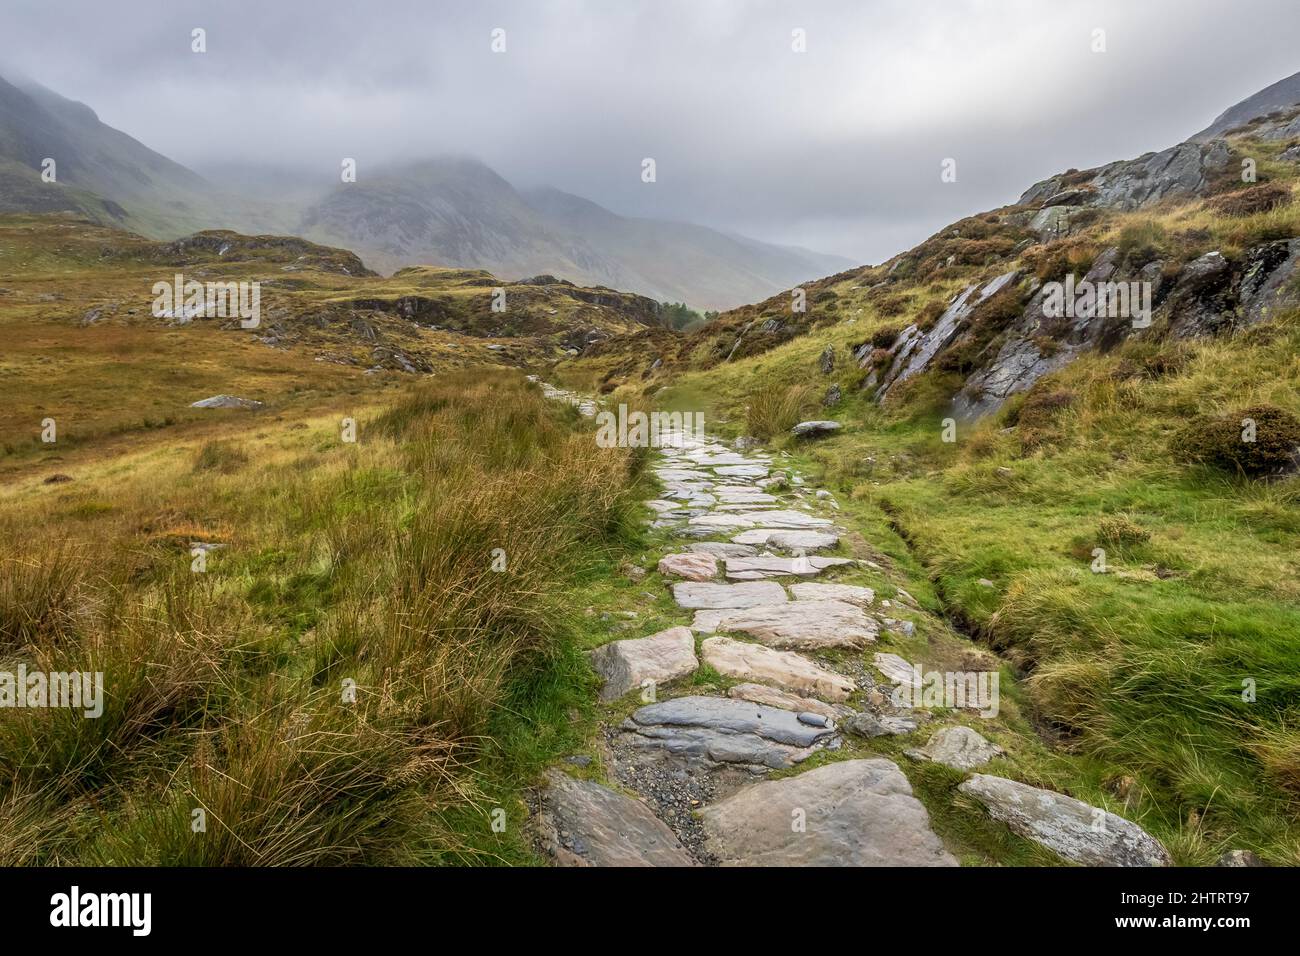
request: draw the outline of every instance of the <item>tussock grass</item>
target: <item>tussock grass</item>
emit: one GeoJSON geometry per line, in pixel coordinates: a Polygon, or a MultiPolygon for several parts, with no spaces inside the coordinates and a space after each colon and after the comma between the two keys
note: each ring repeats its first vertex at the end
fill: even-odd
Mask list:
{"type": "Polygon", "coordinates": [[[751,394],[746,410],[746,424],[749,435],[765,440],[787,432],[803,418],[804,414],[813,407],[815,400],[815,390],[808,384],[801,383],[792,385],[767,385],[751,394]]]}
{"type": "Polygon", "coordinates": [[[581,573],[631,534],[636,459],[621,449],[599,449],[589,428],[519,377],[466,374],[415,387],[360,422],[358,444],[338,442],[337,419],[249,436],[236,426],[197,447],[156,450],[82,471],[78,492],[114,501],[114,509],[73,522],[57,489],[40,489],[2,503],[0,544],[14,570],[0,577],[0,658],[35,669],[104,672],[104,716],[94,720],[68,710],[0,709],[0,862],[212,865],[320,865],[527,857],[522,833],[488,839],[483,801],[503,799],[493,761],[535,770],[560,734],[510,735],[507,746],[493,739],[506,707],[519,720],[536,711],[564,722],[551,701],[571,699],[590,673],[570,660],[570,590],[581,573]],[[208,553],[206,574],[191,573],[189,541],[226,540],[229,546],[208,553]],[[65,534],[38,538],[32,529],[51,527],[65,534]],[[521,686],[547,689],[521,700],[521,686]]]}

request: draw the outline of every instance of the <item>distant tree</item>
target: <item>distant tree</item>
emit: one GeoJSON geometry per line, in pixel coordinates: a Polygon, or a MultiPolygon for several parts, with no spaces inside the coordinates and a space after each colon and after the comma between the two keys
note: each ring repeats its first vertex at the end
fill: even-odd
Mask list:
{"type": "Polygon", "coordinates": [[[689,325],[698,324],[704,321],[704,317],[683,303],[662,302],[660,313],[664,324],[668,327],[678,330],[683,329],[689,325]]]}

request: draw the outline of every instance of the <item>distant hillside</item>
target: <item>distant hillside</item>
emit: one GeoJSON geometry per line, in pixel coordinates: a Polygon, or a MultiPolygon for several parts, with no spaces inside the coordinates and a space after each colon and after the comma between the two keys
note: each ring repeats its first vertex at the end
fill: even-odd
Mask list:
{"type": "Polygon", "coordinates": [[[857,264],[847,259],[793,247],[777,246],[691,224],[620,216],[588,200],[550,187],[526,191],[523,196],[540,215],[551,232],[585,242],[617,262],[619,271],[605,282],[619,287],[635,289],[661,300],[684,301],[700,309],[726,308],[750,300],[759,288],[767,295],[831,271],[839,271],[857,264]]]}
{"type": "Polygon", "coordinates": [[[92,109],[35,84],[16,85],[0,78],[0,207],[6,211],[37,211],[54,208],[80,211],[94,219],[157,232],[162,221],[183,227],[203,225],[211,210],[211,189],[201,177],[100,121],[92,109]],[[45,158],[55,159],[56,183],[42,182],[40,172],[45,158]]]}
{"type": "Polygon", "coordinates": [[[12,83],[0,78],[0,212],[75,212],[101,224],[121,226],[155,238],[174,238],[204,229],[227,228],[249,233],[288,233],[356,250],[373,267],[389,273],[408,265],[429,265],[486,270],[507,281],[546,273],[581,285],[603,285],[667,301],[684,302],[698,310],[731,308],[853,264],[839,257],[768,244],[691,224],[622,217],[587,200],[549,188],[522,194],[481,161],[445,156],[367,173],[356,183],[330,185],[298,171],[241,164],[213,166],[218,185],[101,122],[91,108],[33,83],[12,83]],[[57,162],[57,183],[43,183],[40,163],[49,156],[57,162]]]}
{"type": "Polygon", "coordinates": [[[728,308],[779,291],[818,274],[852,265],[848,260],[799,249],[771,245],[691,224],[623,217],[588,200],[548,187],[521,192],[484,164],[470,158],[446,157],[410,164],[337,187],[305,212],[297,230],[310,238],[354,248],[373,266],[387,272],[412,263],[486,269],[506,279],[546,273],[576,282],[629,290],[663,301],[682,301],[698,309],[728,308]]]}

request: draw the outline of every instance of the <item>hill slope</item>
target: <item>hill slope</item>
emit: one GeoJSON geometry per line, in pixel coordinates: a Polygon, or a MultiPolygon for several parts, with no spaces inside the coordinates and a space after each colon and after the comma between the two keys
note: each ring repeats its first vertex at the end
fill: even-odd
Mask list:
{"type": "MultiPolygon", "coordinates": [[[[1272,863],[1300,864],[1300,690],[1294,634],[1300,633],[1300,269],[1300,104],[1291,104],[1211,138],[1086,171],[1072,170],[1033,186],[1015,204],[962,220],[880,266],[852,270],[805,285],[807,311],[795,312],[788,293],[726,314],[688,336],[646,332],[608,341],[555,371],[566,384],[608,392],[611,400],[701,412],[726,434],[758,437],[835,494],[844,522],[872,541],[893,541],[928,577],[925,588],[950,625],[999,655],[1016,678],[1004,692],[1026,710],[1048,755],[1026,745],[1012,754],[1017,780],[1061,791],[1139,822],[1185,863],[1212,864],[1227,850],[1250,848],[1272,863]],[[1085,310],[1083,282],[1133,284],[1150,295],[1149,325],[1135,310],[1085,310]],[[819,442],[799,441],[789,429],[803,419],[833,419],[839,429],[819,442]],[[1073,314],[1049,315],[1050,283],[1074,283],[1073,314]],[[1243,159],[1253,159],[1257,182],[1242,182],[1243,159]]],[[[908,657],[925,667],[942,658],[936,634],[925,632],[908,657]]]]}

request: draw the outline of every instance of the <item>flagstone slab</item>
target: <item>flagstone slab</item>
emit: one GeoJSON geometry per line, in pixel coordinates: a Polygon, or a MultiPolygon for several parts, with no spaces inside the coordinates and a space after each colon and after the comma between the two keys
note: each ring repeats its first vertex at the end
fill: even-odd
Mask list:
{"type": "Polygon", "coordinates": [[[704,661],[725,676],[748,682],[769,683],[801,695],[813,696],[832,703],[845,701],[857,688],[851,679],[823,668],[800,654],[777,650],[758,644],[734,640],[724,637],[709,637],[702,642],[701,651],[704,661]]]}
{"type": "Polygon", "coordinates": [[[688,609],[699,609],[744,608],[759,605],[777,604],[789,601],[784,588],[776,582],[747,582],[732,584],[697,582],[683,582],[672,585],[673,596],[679,606],[688,609]]]}
{"type": "Polygon", "coordinates": [[[875,591],[870,587],[832,583],[807,582],[799,582],[790,586],[791,593],[796,601],[811,601],[834,600],[866,607],[871,605],[875,599],[875,591]]]}
{"type": "Polygon", "coordinates": [[[759,605],[720,614],[713,624],[713,631],[745,634],[765,645],[782,649],[820,650],[830,648],[857,648],[877,640],[879,625],[858,606],[840,601],[796,601],[772,605],[759,605]]]}
{"type": "Polygon", "coordinates": [[[905,866],[946,867],[959,865],[932,829],[926,807],[915,797],[906,777],[893,761],[881,758],[839,761],[789,777],[756,783],[701,811],[707,850],[725,866],[905,866]]]}

